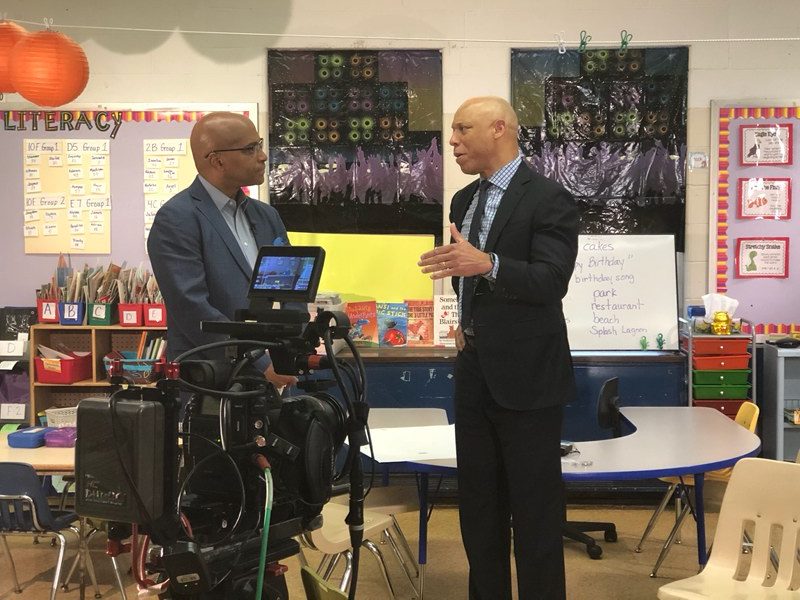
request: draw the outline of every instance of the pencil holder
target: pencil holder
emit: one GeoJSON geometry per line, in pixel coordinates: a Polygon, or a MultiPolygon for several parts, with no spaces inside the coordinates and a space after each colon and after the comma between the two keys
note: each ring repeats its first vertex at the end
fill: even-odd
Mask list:
{"type": "Polygon", "coordinates": [[[112,325],[118,323],[118,311],[115,304],[103,303],[89,303],[88,308],[88,325],[112,325]]]}
{"type": "Polygon", "coordinates": [[[59,302],[58,308],[59,310],[59,321],[61,325],[71,326],[82,325],[84,320],[86,305],[84,302],[59,302]]]}
{"type": "Polygon", "coordinates": [[[54,300],[37,299],[37,318],[39,323],[58,323],[59,321],[58,302],[54,300]]]}
{"type": "Polygon", "coordinates": [[[145,326],[154,327],[162,327],[166,326],[166,312],[164,304],[143,304],[143,317],[145,326]]]}

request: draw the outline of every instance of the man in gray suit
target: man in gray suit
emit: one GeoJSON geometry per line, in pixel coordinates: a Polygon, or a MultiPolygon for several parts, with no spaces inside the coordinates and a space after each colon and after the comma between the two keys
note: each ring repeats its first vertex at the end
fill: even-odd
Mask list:
{"type": "MultiPolygon", "coordinates": [[[[253,123],[244,115],[227,112],[213,112],[201,117],[192,130],[190,144],[198,175],[190,187],[180,192],[161,207],[154,219],[147,245],[152,267],[165,300],[168,321],[167,356],[171,359],[189,349],[220,339],[219,335],[201,333],[200,322],[233,320],[235,309],[247,308],[249,280],[261,245],[288,245],[287,231],[276,210],[267,204],[248,198],[240,188],[263,183],[267,156],[263,149],[263,143],[253,123]]],[[[265,376],[278,387],[296,383],[295,377],[276,374],[271,364],[266,369],[265,376]]],[[[220,355],[206,354],[191,358],[212,358],[220,355]]]]}

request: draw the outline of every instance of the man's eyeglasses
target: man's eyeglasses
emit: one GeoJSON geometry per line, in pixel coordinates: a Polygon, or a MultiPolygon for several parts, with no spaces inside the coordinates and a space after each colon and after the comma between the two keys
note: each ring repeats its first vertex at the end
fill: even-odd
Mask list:
{"type": "Polygon", "coordinates": [[[246,155],[251,156],[259,152],[263,149],[263,138],[259,138],[259,140],[243,147],[223,149],[215,149],[208,153],[204,158],[208,158],[213,154],[218,153],[239,151],[246,155]]]}

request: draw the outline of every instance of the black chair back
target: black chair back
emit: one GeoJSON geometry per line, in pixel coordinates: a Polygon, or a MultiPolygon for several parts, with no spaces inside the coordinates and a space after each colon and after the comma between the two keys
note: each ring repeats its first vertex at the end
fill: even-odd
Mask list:
{"type": "Polygon", "coordinates": [[[597,405],[597,415],[598,425],[604,429],[611,429],[614,437],[620,437],[621,433],[619,404],[618,377],[607,379],[602,385],[598,396],[597,405]]]}

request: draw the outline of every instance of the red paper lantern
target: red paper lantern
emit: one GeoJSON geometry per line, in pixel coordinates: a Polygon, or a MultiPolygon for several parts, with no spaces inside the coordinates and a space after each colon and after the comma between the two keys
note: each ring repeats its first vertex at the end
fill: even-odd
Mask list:
{"type": "Polygon", "coordinates": [[[0,23],[0,93],[12,92],[16,91],[11,81],[9,69],[11,51],[18,42],[28,35],[27,30],[15,23],[10,21],[2,20],[0,23]]]}
{"type": "Polygon", "coordinates": [[[89,70],[87,58],[81,47],[71,39],[61,33],[49,30],[44,30],[27,36],[16,44],[11,53],[10,68],[11,80],[17,91],[29,101],[40,106],[53,107],[65,104],[75,99],[83,90],[88,82],[89,70]]]}

